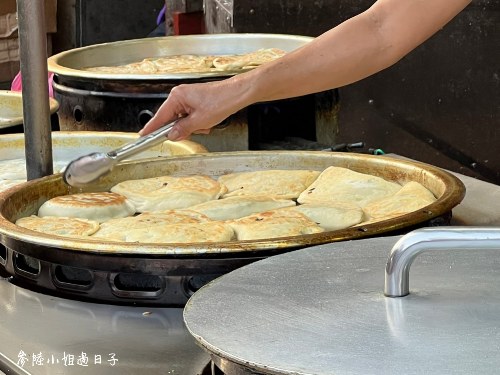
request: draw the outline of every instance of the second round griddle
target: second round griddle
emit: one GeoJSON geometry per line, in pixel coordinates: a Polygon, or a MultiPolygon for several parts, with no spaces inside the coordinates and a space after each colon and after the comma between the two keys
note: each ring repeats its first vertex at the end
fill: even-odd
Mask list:
{"type": "Polygon", "coordinates": [[[199,290],[186,305],[184,316],[186,325],[199,344],[208,350],[217,366],[227,375],[238,374],[350,375],[495,374],[500,366],[498,351],[500,345],[500,296],[496,289],[500,281],[500,263],[497,250],[456,251],[451,249],[421,255],[415,260],[410,273],[410,295],[399,298],[384,297],[384,272],[389,252],[400,237],[389,237],[323,245],[276,256],[239,269],[216,280],[199,290]]]}

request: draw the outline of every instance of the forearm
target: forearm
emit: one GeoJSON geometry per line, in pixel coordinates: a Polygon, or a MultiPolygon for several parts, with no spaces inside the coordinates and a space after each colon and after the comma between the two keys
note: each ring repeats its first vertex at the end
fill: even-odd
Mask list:
{"type": "Polygon", "coordinates": [[[395,63],[441,28],[466,6],[471,0],[379,0],[371,9],[347,21],[319,37],[306,46],[275,61],[246,74],[235,77],[228,84],[234,86],[236,90],[241,92],[240,99],[242,105],[247,105],[253,102],[275,100],[303,95],[343,86],[358,81],[384,69],[395,63]]]}
{"type": "Polygon", "coordinates": [[[347,21],[319,37],[307,45],[268,64],[226,80],[200,84],[182,85],[172,90],[167,100],[152,119],[140,133],[144,135],[181,116],[187,116],[178,122],[169,135],[170,140],[188,139],[191,133],[208,133],[210,128],[218,124],[231,114],[255,102],[276,100],[309,94],[339,87],[355,82],[386,68],[395,63],[441,28],[465,7],[472,0],[378,0],[368,11],[347,21]]]}
{"type": "Polygon", "coordinates": [[[244,77],[248,80],[249,96],[252,101],[258,101],[275,100],[309,94],[343,86],[362,79],[385,68],[393,63],[386,44],[378,31],[374,32],[374,22],[364,13],[349,20],[319,37],[313,42],[296,52],[282,58],[267,66],[260,67],[260,71],[252,72],[255,77],[244,77]]]}

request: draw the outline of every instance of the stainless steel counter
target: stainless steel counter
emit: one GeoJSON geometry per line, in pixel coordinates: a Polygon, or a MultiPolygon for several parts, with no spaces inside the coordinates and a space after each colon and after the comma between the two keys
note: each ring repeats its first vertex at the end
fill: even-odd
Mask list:
{"type": "Polygon", "coordinates": [[[200,373],[209,360],[208,355],[196,345],[184,326],[182,319],[182,309],[168,309],[113,306],[72,301],[31,292],[15,286],[4,279],[0,279],[0,370],[8,374],[137,374],[146,375],[150,374],[195,375],[200,373]],[[26,354],[27,360],[22,368],[17,365],[21,350],[26,354]],[[33,365],[33,356],[42,353],[43,365],[33,365]],[[83,352],[89,360],[86,367],[77,363],[83,352]],[[111,353],[115,353],[115,366],[111,365],[111,353]],[[96,364],[96,355],[101,357],[101,364],[96,364]],[[64,363],[64,354],[67,354],[66,367],[64,363]],[[73,365],[68,364],[73,354],[73,365]]]}

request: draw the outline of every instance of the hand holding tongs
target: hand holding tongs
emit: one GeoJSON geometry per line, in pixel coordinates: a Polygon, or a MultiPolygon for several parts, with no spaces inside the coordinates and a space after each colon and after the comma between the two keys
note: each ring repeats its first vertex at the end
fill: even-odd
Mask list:
{"type": "Polygon", "coordinates": [[[63,180],[68,185],[76,187],[80,187],[97,182],[103,177],[110,173],[116,164],[125,159],[147,150],[163,142],[172,128],[181,119],[178,119],[153,132],[138,139],[128,143],[117,149],[106,153],[93,153],[89,155],[83,156],[71,162],[63,173],[63,180]]]}

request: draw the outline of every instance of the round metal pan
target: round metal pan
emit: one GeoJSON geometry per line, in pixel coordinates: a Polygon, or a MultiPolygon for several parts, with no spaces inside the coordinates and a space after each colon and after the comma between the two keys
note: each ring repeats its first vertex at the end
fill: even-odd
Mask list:
{"type": "Polygon", "coordinates": [[[253,52],[263,48],[277,48],[290,52],[307,44],[315,38],[300,36],[272,34],[217,34],[215,35],[195,35],[162,37],[123,41],[89,46],[71,50],[53,56],[48,59],[48,68],[50,72],[63,76],[93,79],[126,80],[171,80],[227,77],[249,70],[207,72],[197,73],[145,74],[115,74],[92,72],[80,70],[85,67],[108,66],[116,66],[141,61],[147,58],[156,58],[171,55],[193,54],[202,55],[214,55],[241,54],[253,52]]]}
{"type": "MultiPolygon", "coordinates": [[[[18,92],[0,90],[0,129],[7,128],[23,124],[23,111],[22,94],[18,92]]],[[[57,112],[59,108],[59,103],[55,100],[49,97],[50,113],[51,115],[57,112]]]]}
{"type": "MultiPolygon", "coordinates": [[[[115,149],[139,137],[138,133],[124,132],[106,132],[77,131],[73,132],[52,132],[53,164],[60,169],[67,166],[71,161],[81,156],[87,155],[94,152],[107,152],[110,150],[115,149]]],[[[200,144],[190,141],[184,141],[176,142],[166,141],[161,144],[145,152],[130,158],[129,160],[136,160],[161,156],[175,156],[205,153],[209,151],[200,144]]],[[[24,134],[8,134],[4,135],[0,135],[0,160],[25,159],[25,147],[24,134]]]]}
{"type": "Polygon", "coordinates": [[[382,234],[424,222],[448,212],[462,200],[465,194],[465,187],[457,178],[438,168],[425,164],[369,155],[320,152],[274,151],[270,152],[249,152],[215,153],[133,161],[121,164],[112,173],[88,191],[107,191],[116,184],[124,180],[147,178],[165,175],[181,175],[204,174],[216,177],[224,174],[260,170],[292,169],[323,170],[330,166],[346,167],[358,172],[375,175],[402,184],[416,180],[435,194],[437,201],[421,210],[396,218],[367,225],[310,235],[250,241],[237,241],[205,244],[201,243],[185,244],[149,244],[100,242],[85,240],[77,240],[39,233],[22,228],[13,224],[17,219],[37,213],[39,207],[47,200],[57,196],[79,192],[82,190],[70,188],[64,184],[59,174],[32,181],[12,188],[0,194],[0,240],[5,246],[14,250],[31,247],[40,250],[48,249],[53,254],[56,249],[71,250],[104,254],[150,255],[172,257],[227,253],[240,254],[251,252],[266,254],[263,250],[283,250],[303,247],[382,234]]]}
{"type": "MultiPolygon", "coordinates": [[[[81,156],[87,155],[93,152],[105,152],[120,147],[126,143],[130,142],[139,137],[138,133],[126,132],[105,132],[83,131],[73,131],[69,132],[60,131],[52,133],[52,142],[54,163],[62,167],[81,156]]],[[[172,142],[168,140],[159,145],[131,158],[131,160],[150,158],[161,156],[175,156],[204,153],[208,152],[206,148],[196,142],[188,141],[172,142]]],[[[8,134],[6,135],[0,135],[0,160],[5,160],[25,158],[25,143],[23,134],[8,134]]]]}

